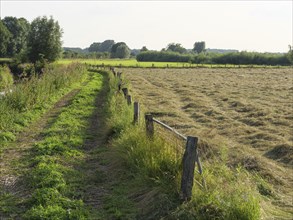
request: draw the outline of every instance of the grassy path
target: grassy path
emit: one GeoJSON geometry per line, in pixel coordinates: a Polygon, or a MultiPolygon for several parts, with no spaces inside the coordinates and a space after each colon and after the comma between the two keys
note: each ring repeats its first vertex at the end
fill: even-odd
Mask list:
{"type": "Polygon", "coordinates": [[[30,171],[31,167],[29,166],[30,160],[29,158],[30,152],[34,143],[42,139],[42,131],[53,123],[55,118],[61,113],[62,109],[70,104],[72,100],[79,91],[81,89],[74,89],[65,95],[47,112],[37,121],[35,122],[23,132],[19,134],[16,141],[8,146],[1,155],[0,162],[0,207],[0,219],[17,216],[18,212],[25,208],[23,202],[25,198],[29,197],[30,191],[26,185],[25,180],[25,175],[30,171]],[[6,212],[11,213],[7,217],[6,212]]]}
{"type": "Polygon", "coordinates": [[[19,134],[15,142],[9,144],[2,154],[0,178],[0,219],[116,219],[121,217],[134,218],[136,211],[129,199],[127,193],[132,187],[117,154],[110,149],[108,139],[111,132],[107,123],[109,86],[107,74],[91,73],[91,80],[81,88],[73,90],[63,97],[46,113],[37,121],[30,126],[23,132],[19,134]]]}

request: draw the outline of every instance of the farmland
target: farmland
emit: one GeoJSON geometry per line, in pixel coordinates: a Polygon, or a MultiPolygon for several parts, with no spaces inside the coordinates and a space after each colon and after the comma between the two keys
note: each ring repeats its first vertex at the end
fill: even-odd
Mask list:
{"type": "MultiPolygon", "coordinates": [[[[231,166],[242,166],[252,174],[261,176],[273,187],[272,191],[275,195],[275,200],[271,198],[276,209],[292,213],[292,192],[291,188],[293,181],[292,173],[293,163],[292,126],[293,122],[292,111],[293,76],[292,69],[265,69],[195,69],[191,70],[185,69],[168,70],[164,69],[121,69],[131,84],[135,99],[141,103],[147,112],[151,112],[154,116],[186,135],[197,135],[202,142],[201,152],[207,151],[207,145],[220,150],[227,149],[229,157],[227,163],[231,166]]],[[[269,213],[264,204],[265,214],[269,213]]]]}
{"type": "Polygon", "coordinates": [[[256,68],[264,68],[262,67],[271,68],[289,68],[285,66],[274,66],[252,65],[248,65],[216,64],[195,64],[180,62],[140,62],[135,59],[63,59],[61,60],[56,61],[57,64],[68,64],[74,62],[87,63],[85,64],[104,66],[128,67],[141,68],[194,68],[198,67],[205,68],[240,68],[238,67],[247,68],[253,67],[256,68]]]}
{"type": "Polygon", "coordinates": [[[273,218],[288,219],[292,216],[291,193],[292,176],[286,175],[292,171],[292,139],[291,135],[292,123],[290,96],[292,92],[292,74],[290,69],[230,68],[165,69],[147,68],[135,68],[115,69],[123,72],[122,79],[114,77],[112,73],[92,66],[86,68],[77,64],[51,66],[50,75],[46,73],[38,80],[33,79],[14,85],[12,94],[4,97],[3,107],[11,109],[0,120],[5,131],[1,133],[0,218],[50,219],[57,215],[64,219],[70,218],[77,219],[192,219],[196,216],[200,219],[246,219],[273,218]],[[152,140],[146,135],[143,121],[144,113],[149,113],[186,135],[199,136],[199,149],[204,171],[203,176],[195,174],[191,200],[184,204],[180,199],[180,180],[182,173],[182,158],[184,151],[184,142],[155,125],[155,136],[152,140]],[[128,87],[134,100],[142,104],[140,123],[133,124],[133,106],[127,104],[123,95],[118,86],[120,79],[123,87],[128,87]],[[25,102],[26,106],[11,105],[17,96],[22,99],[30,97],[31,102],[25,102]],[[50,88],[53,99],[49,99],[43,90],[44,86],[50,88]],[[23,85],[26,89],[21,93],[16,93],[23,85]],[[207,186],[203,188],[203,177],[207,186]],[[73,78],[68,82],[69,73],[73,78]],[[14,117],[10,115],[13,109],[14,117]]]}

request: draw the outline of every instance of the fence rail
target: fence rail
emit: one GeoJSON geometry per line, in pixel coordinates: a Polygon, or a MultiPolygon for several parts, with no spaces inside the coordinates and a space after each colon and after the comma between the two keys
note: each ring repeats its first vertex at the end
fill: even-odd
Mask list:
{"type": "Polygon", "coordinates": [[[187,139],[187,137],[181,134],[173,128],[164,123],[160,121],[155,118],[153,118],[153,121],[157,123],[167,129],[173,132],[184,140],[186,141],[187,139]]]}

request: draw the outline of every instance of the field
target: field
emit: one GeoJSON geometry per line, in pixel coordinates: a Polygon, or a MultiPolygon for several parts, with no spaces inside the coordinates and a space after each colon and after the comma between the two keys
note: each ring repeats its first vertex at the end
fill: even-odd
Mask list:
{"type": "Polygon", "coordinates": [[[208,68],[184,69],[128,68],[116,70],[123,71],[122,78],[116,77],[106,68],[70,64],[72,65],[51,65],[40,78],[33,77],[29,80],[11,86],[12,92],[1,98],[0,137],[0,219],[176,219],[180,220],[207,219],[221,219],[226,220],[243,219],[292,219],[293,212],[292,201],[292,169],[292,113],[291,99],[293,74],[290,69],[208,68]],[[199,150],[204,172],[202,176],[196,172],[190,201],[183,202],[181,195],[182,160],[185,142],[156,125],[154,139],[146,135],[143,119],[145,112],[150,112],[157,118],[184,134],[199,137],[199,150]],[[133,124],[133,105],[128,105],[121,90],[117,90],[122,80],[122,87],[128,87],[134,100],[141,102],[141,123],[133,124]]]}
{"type": "MultiPolygon", "coordinates": [[[[85,63],[93,65],[99,65],[123,67],[147,68],[153,67],[158,68],[188,68],[192,67],[193,68],[197,67],[206,68],[237,68],[241,67],[244,68],[249,68],[253,65],[232,65],[228,64],[227,65],[215,64],[194,64],[178,62],[139,62],[135,59],[106,59],[102,60],[96,59],[63,59],[56,62],[59,64],[68,64],[74,62],[78,62],[85,63]]],[[[277,66],[267,66],[267,68],[283,68],[285,67],[277,66]]],[[[262,68],[265,66],[254,65],[252,66],[255,68],[262,68]]]]}
{"type": "MultiPolygon", "coordinates": [[[[292,141],[293,117],[292,112],[293,74],[291,69],[195,69],[191,70],[185,69],[168,70],[164,69],[121,69],[132,86],[132,91],[135,100],[140,102],[148,112],[152,112],[154,116],[186,135],[194,135],[199,137],[202,142],[206,142],[219,149],[227,147],[229,156],[228,165],[233,166],[242,166],[254,175],[259,175],[272,185],[275,196],[273,204],[286,212],[292,212],[292,192],[293,176],[287,174],[292,174],[293,162],[293,148],[292,141]]],[[[201,151],[206,151],[203,143],[201,151]]]]}

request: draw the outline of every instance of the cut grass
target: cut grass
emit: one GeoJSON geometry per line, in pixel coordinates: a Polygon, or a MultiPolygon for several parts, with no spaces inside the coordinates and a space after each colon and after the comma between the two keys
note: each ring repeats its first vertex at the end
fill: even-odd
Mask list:
{"type": "MultiPolygon", "coordinates": [[[[292,175],[287,175],[292,172],[292,125],[292,117],[288,117],[293,110],[289,100],[292,93],[292,83],[293,79],[292,70],[288,69],[270,70],[250,69],[226,69],[170,70],[124,69],[117,70],[125,73],[125,77],[131,82],[132,86],[130,91],[142,105],[147,106],[148,112],[164,112],[156,117],[183,133],[187,135],[193,134],[199,137],[203,145],[200,149],[204,162],[210,158],[203,156],[212,145],[215,150],[227,146],[229,160],[226,162],[228,166],[237,167],[239,164],[251,173],[250,179],[254,179],[254,175],[261,176],[267,184],[257,187],[261,195],[266,196],[271,191],[275,195],[262,199],[262,216],[268,219],[275,218],[291,218],[293,213],[292,200],[292,175]],[[265,185],[270,187],[262,187],[265,185]]],[[[252,181],[252,185],[259,185],[259,181],[252,181]]]]}
{"type": "MultiPolygon", "coordinates": [[[[114,138],[111,143],[115,151],[119,152],[116,156],[124,163],[118,167],[123,170],[124,179],[122,178],[118,187],[119,191],[123,195],[114,192],[110,197],[116,201],[111,207],[124,207],[117,197],[125,196],[131,192],[127,198],[136,203],[137,211],[133,213],[136,219],[229,219],[260,219],[259,195],[255,186],[252,182],[251,176],[239,166],[237,170],[227,167],[225,159],[225,152],[220,153],[215,150],[207,150],[206,155],[210,154],[209,160],[204,163],[204,175],[208,188],[206,191],[200,184],[202,177],[197,174],[195,178],[195,185],[193,189],[193,196],[190,202],[181,204],[179,197],[180,192],[181,164],[184,143],[183,143],[164,131],[157,129],[156,134],[154,139],[149,139],[146,135],[143,123],[136,125],[132,125],[133,113],[132,108],[128,107],[122,94],[116,91],[117,81],[112,79],[112,90],[116,92],[112,97],[110,108],[111,115],[109,122],[112,128],[114,138]],[[136,185],[126,184],[131,182],[136,185]],[[217,153],[211,153],[213,151],[217,153]]],[[[130,218],[127,209],[119,208],[117,213],[125,219],[130,218]]],[[[125,204],[127,200],[122,200],[125,204]]]]}

